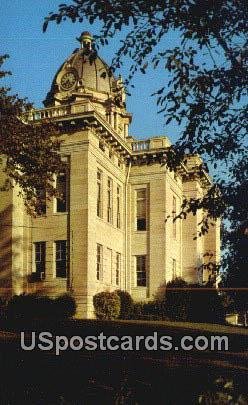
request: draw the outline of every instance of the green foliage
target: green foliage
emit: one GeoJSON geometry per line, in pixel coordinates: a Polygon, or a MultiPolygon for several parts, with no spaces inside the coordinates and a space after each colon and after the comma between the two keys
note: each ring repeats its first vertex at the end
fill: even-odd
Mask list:
{"type": "Polygon", "coordinates": [[[225,321],[225,314],[222,299],[217,290],[209,285],[189,284],[182,279],[175,279],[167,284],[165,294],[164,303],[166,316],[171,320],[180,321],[184,321],[202,323],[212,323],[223,324],[225,321]]]}
{"type": "Polygon", "coordinates": [[[187,321],[188,299],[187,283],[181,278],[177,278],[172,281],[167,283],[165,293],[164,302],[165,310],[165,314],[169,319],[177,321],[187,321]]]}
{"type": "MultiPolygon", "coordinates": [[[[53,174],[58,173],[64,168],[58,153],[60,144],[56,138],[58,131],[55,125],[50,122],[43,122],[42,125],[23,119],[31,110],[33,106],[24,99],[20,99],[17,95],[9,95],[9,88],[0,87],[0,155],[5,156],[2,161],[3,169],[6,174],[6,180],[5,184],[0,184],[0,191],[12,187],[15,182],[21,187],[21,191],[25,198],[25,204],[30,214],[41,213],[45,203],[45,194],[39,191],[46,191],[48,197],[53,196],[56,192],[53,186],[53,174]]],[[[2,65],[8,56],[0,56],[0,77],[3,78],[11,73],[1,70],[2,65]]]]}
{"type": "MultiPolygon", "coordinates": [[[[231,240],[228,245],[232,253],[228,257],[227,254],[224,260],[229,266],[229,270],[224,273],[222,277],[222,286],[230,288],[227,293],[232,304],[231,306],[232,310],[243,313],[248,312],[248,241],[248,221],[244,221],[238,229],[238,235],[236,232],[229,234],[231,240]]],[[[244,195],[246,203],[248,196],[244,195]]],[[[230,307],[230,301],[229,304],[230,307]]]]}
{"type": "Polygon", "coordinates": [[[214,323],[221,324],[225,323],[225,313],[223,305],[222,299],[217,290],[213,287],[206,290],[203,286],[195,285],[191,285],[188,287],[196,289],[189,290],[189,304],[187,318],[188,321],[197,322],[214,323]]]}
{"type": "Polygon", "coordinates": [[[134,302],[133,309],[131,317],[131,319],[136,320],[144,319],[143,318],[144,315],[143,310],[143,305],[145,305],[141,302],[134,302]]]}
{"type": "Polygon", "coordinates": [[[137,320],[162,320],[166,319],[164,311],[164,303],[160,301],[156,300],[155,301],[143,302],[135,302],[133,307],[132,318],[130,319],[137,320]]]}
{"type": "Polygon", "coordinates": [[[132,315],[133,311],[134,304],[131,296],[128,292],[121,290],[116,290],[116,294],[119,296],[120,300],[120,310],[119,319],[130,319],[132,315]]]}
{"type": "Polygon", "coordinates": [[[54,311],[56,315],[57,313],[57,318],[64,318],[62,319],[72,318],[76,313],[76,305],[75,300],[71,295],[66,293],[66,294],[61,295],[55,299],[53,303],[54,307],[54,311]]]}
{"type": "Polygon", "coordinates": [[[7,305],[6,312],[6,316],[8,320],[20,320],[47,319],[57,320],[58,319],[64,319],[69,318],[75,315],[76,310],[76,306],[75,301],[70,295],[66,294],[62,295],[55,299],[50,298],[46,296],[39,296],[35,294],[24,294],[13,296],[10,300],[7,305]]]}
{"type": "Polygon", "coordinates": [[[101,292],[93,296],[93,301],[95,312],[96,317],[101,320],[110,320],[118,318],[118,317],[120,313],[121,305],[121,301],[119,295],[114,292],[110,292],[104,291],[106,292],[101,292]]]}
{"type": "Polygon", "coordinates": [[[6,301],[8,300],[1,297],[0,298],[0,319],[4,318],[6,313],[7,304],[8,302],[6,301]]]}

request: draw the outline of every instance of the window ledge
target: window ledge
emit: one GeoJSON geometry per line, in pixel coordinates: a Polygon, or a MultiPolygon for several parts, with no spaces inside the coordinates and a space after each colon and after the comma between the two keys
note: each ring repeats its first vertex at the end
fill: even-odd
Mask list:
{"type": "Polygon", "coordinates": [[[142,233],[142,234],[147,232],[149,230],[135,230],[134,232],[138,234],[142,233]]]}
{"type": "Polygon", "coordinates": [[[55,281],[53,280],[59,281],[63,282],[61,281],[67,281],[67,277],[53,277],[53,279],[51,280],[55,281]]]}
{"type": "Polygon", "coordinates": [[[112,223],[109,222],[102,218],[97,216],[97,219],[103,223],[104,224],[110,226],[114,229],[119,231],[123,233],[124,231],[123,227],[119,228],[112,223]]]}
{"type": "Polygon", "coordinates": [[[57,216],[68,215],[68,211],[64,212],[54,212],[53,215],[57,216]]]}

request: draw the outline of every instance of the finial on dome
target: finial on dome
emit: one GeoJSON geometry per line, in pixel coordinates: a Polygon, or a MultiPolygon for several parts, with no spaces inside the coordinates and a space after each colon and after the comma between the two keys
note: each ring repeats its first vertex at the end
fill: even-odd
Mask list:
{"type": "Polygon", "coordinates": [[[82,32],[79,38],[76,39],[81,43],[81,48],[84,49],[91,50],[92,38],[91,32],[85,31],[83,32],[82,32]]]}

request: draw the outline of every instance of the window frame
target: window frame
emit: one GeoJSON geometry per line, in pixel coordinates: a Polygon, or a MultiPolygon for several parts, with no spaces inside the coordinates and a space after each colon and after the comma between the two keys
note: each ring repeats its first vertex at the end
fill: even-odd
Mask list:
{"type": "Polygon", "coordinates": [[[107,222],[111,224],[113,224],[113,181],[111,177],[108,177],[107,180],[107,222]]]}
{"type": "Polygon", "coordinates": [[[135,262],[136,270],[136,287],[142,287],[146,288],[147,286],[148,281],[147,272],[147,255],[136,255],[136,264],[135,262]],[[141,274],[141,276],[143,272],[143,274],[144,275],[140,277],[139,274],[141,274]],[[139,263],[140,260],[143,263],[139,263]],[[140,264],[142,268],[140,268],[140,264]]]}
{"type": "Polygon", "coordinates": [[[116,225],[118,229],[121,229],[121,186],[119,185],[117,185],[116,192],[116,225]]]}
{"type": "MultiPolygon", "coordinates": [[[[140,187],[135,190],[135,198],[136,208],[135,227],[136,231],[141,232],[146,232],[148,229],[148,219],[147,210],[148,192],[147,187],[140,187]],[[145,217],[140,217],[138,213],[140,209],[139,206],[140,202],[141,203],[144,202],[144,207],[143,207],[145,215],[145,217]],[[140,197],[139,198],[138,193],[140,193],[144,191],[145,195],[144,197],[140,197]],[[142,224],[143,222],[143,226],[142,224]]],[[[142,212],[142,207],[141,210],[142,212]]]]}
{"type": "Polygon", "coordinates": [[[96,250],[96,280],[98,281],[102,281],[103,279],[103,245],[97,243],[96,250]]]}
{"type": "Polygon", "coordinates": [[[115,282],[116,286],[120,286],[121,282],[120,284],[121,278],[121,253],[117,252],[116,253],[116,258],[115,275],[115,282]]]}
{"type": "Polygon", "coordinates": [[[97,197],[96,195],[97,201],[96,206],[97,216],[98,218],[102,218],[103,216],[103,198],[102,200],[103,192],[103,173],[101,169],[97,169],[97,197]]]}
{"type": "Polygon", "coordinates": [[[36,241],[38,242],[33,242],[33,272],[41,277],[42,277],[42,272],[44,277],[45,276],[46,268],[46,242],[44,241],[36,241]],[[43,268],[39,269],[37,267],[38,263],[42,263],[41,267],[43,268]],[[41,255],[39,260],[37,260],[37,254],[41,255]],[[39,251],[37,251],[37,247],[39,246],[39,251]]]}
{"type": "Polygon", "coordinates": [[[68,171],[66,168],[65,170],[57,175],[55,180],[56,184],[56,190],[58,190],[58,179],[64,176],[65,180],[63,183],[64,185],[63,189],[64,187],[63,194],[62,192],[64,198],[63,199],[59,197],[55,197],[55,201],[54,212],[60,214],[66,213],[68,212],[69,204],[69,180],[68,171]],[[60,203],[62,207],[63,208],[58,209],[59,205],[60,203]]]}
{"type": "Polygon", "coordinates": [[[55,271],[55,278],[64,279],[68,278],[67,277],[68,267],[68,245],[67,240],[57,240],[53,242],[55,247],[54,251],[55,271]],[[64,244],[64,250],[63,247],[58,250],[58,247],[57,249],[59,242],[61,245],[64,244]],[[63,263],[63,267],[62,269],[57,266],[59,266],[58,263],[63,263]],[[58,258],[58,252],[60,256],[59,260],[58,258]],[[59,275],[59,274],[61,271],[63,275],[59,275]]]}

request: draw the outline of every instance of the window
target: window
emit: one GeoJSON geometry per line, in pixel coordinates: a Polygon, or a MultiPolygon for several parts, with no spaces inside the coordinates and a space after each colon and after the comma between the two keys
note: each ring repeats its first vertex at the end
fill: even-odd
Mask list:
{"type": "Polygon", "coordinates": [[[136,265],[137,287],[141,287],[139,286],[145,287],[147,284],[147,280],[146,261],[146,256],[144,255],[140,256],[136,256],[136,265]]]}
{"type": "Polygon", "coordinates": [[[39,215],[45,215],[46,213],[46,190],[43,188],[38,188],[40,189],[36,189],[36,193],[37,197],[39,200],[39,204],[36,210],[36,213],[39,215]]]}
{"type": "Polygon", "coordinates": [[[44,278],[45,272],[46,250],[46,242],[37,242],[35,243],[34,244],[34,260],[35,268],[34,270],[39,277],[40,279],[44,278]]]}
{"type": "Polygon", "coordinates": [[[140,189],[136,191],[136,211],[137,209],[136,216],[136,229],[139,231],[145,231],[147,226],[146,221],[146,199],[147,201],[146,194],[146,189],[140,189]]]}
{"type": "Polygon", "coordinates": [[[67,190],[67,177],[66,172],[65,172],[58,174],[56,181],[56,189],[59,195],[56,199],[56,212],[66,212],[68,208],[67,205],[68,205],[67,190]]]}
{"type": "Polygon", "coordinates": [[[59,241],[55,241],[55,245],[56,253],[55,251],[56,257],[55,256],[56,261],[56,277],[59,278],[66,278],[67,274],[67,241],[65,240],[57,240],[59,241]]]}
{"type": "Polygon", "coordinates": [[[177,224],[175,219],[176,217],[177,208],[176,205],[176,198],[177,197],[173,196],[172,206],[172,210],[173,226],[173,238],[176,239],[177,234],[177,230],[176,226],[177,224]]]}
{"type": "Polygon", "coordinates": [[[116,279],[115,281],[117,286],[120,285],[120,279],[121,263],[121,255],[120,253],[116,253],[116,279]]]}
{"type": "Polygon", "coordinates": [[[97,170],[97,216],[101,218],[102,218],[102,172],[101,170],[97,170]]]}
{"type": "Polygon", "coordinates": [[[113,209],[112,211],[113,201],[113,184],[112,179],[108,177],[107,186],[107,221],[110,223],[112,223],[113,209]]]}
{"type": "Polygon", "coordinates": [[[114,282],[113,279],[114,277],[113,272],[113,268],[112,264],[113,260],[113,254],[112,249],[108,248],[107,249],[106,255],[107,253],[106,262],[106,268],[108,273],[110,274],[111,278],[111,284],[115,283],[114,282]]]}
{"type": "Polygon", "coordinates": [[[120,218],[121,220],[120,207],[120,203],[121,193],[120,186],[117,186],[117,197],[116,201],[117,211],[117,228],[120,228],[121,227],[121,223],[120,218]]]}
{"type": "Polygon", "coordinates": [[[98,244],[97,245],[97,261],[96,276],[97,280],[102,280],[103,276],[103,249],[102,245],[98,244]]]}
{"type": "Polygon", "coordinates": [[[176,269],[176,259],[172,259],[172,279],[174,280],[176,277],[177,275],[176,272],[177,274],[176,269]]]}

